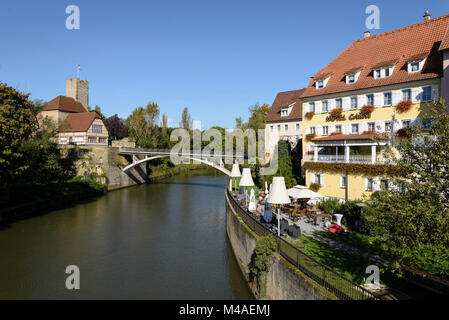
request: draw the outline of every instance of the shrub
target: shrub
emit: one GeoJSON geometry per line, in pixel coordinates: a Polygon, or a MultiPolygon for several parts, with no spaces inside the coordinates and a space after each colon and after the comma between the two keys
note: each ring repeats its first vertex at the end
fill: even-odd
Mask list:
{"type": "Polygon", "coordinates": [[[270,235],[259,238],[254,250],[254,264],[251,270],[254,275],[256,276],[258,285],[258,289],[260,297],[263,298],[266,296],[267,282],[266,278],[268,273],[270,270],[272,261],[270,256],[277,251],[277,243],[276,238],[271,233],[270,235]]]}
{"type": "Polygon", "coordinates": [[[395,136],[399,138],[403,138],[407,139],[410,138],[410,134],[408,129],[406,128],[402,128],[398,130],[397,130],[395,134],[395,136]]]}
{"type": "Polygon", "coordinates": [[[318,192],[321,187],[321,185],[317,183],[312,183],[309,187],[309,189],[315,192],[318,192]]]}
{"type": "Polygon", "coordinates": [[[341,204],[339,200],[334,198],[331,198],[320,201],[318,204],[318,207],[328,213],[338,212],[340,210],[341,206],[341,204]]]}

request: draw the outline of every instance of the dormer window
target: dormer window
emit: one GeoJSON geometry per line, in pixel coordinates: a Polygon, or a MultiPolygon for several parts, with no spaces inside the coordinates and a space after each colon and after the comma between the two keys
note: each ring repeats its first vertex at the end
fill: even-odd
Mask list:
{"type": "Polygon", "coordinates": [[[422,53],[420,54],[419,54],[409,57],[407,64],[407,69],[408,73],[411,73],[420,72],[423,68],[427,55],[427,53],[422,53]]]}
{"type": "Polygon", "coordinates": [[[286,109],[281,109],[281,117],[289,116],[288,115],[288,108],[284,108],[286,109]]]}
{"type": "Polygon", "coordinates": [[[355,74],[351,74],[347,75],[347,83],[350,84],[355,83],[355,74]]]}
{"type": "Polygon", "coordinates": [[[422,66],[423,62],[423,60],[418,60],[420,61],[412,61],[408,63],[408,71],[409,73],[413,73],[421,71],[422,66]]]}
{"type": "Polygon", "coordinates": [[[394,68],[394,66],[389,66],[380,68],[374,70],[374,79],[386,78],[391,76],[393,72],[394,68]]]}
{"type": "Polygon", "coordinates": [[[316,85],[316,89],[321,89],[325,88],[330,77],[329,76],[325,78],[323,78],[316,80],[315,87],[316,85]]]}

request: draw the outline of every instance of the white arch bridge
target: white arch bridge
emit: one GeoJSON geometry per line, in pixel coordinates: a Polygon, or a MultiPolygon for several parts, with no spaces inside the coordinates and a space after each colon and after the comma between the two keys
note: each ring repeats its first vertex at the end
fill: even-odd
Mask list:
{"type": "Polygon", "coordinates": [[[132,163],[123,168],[122,171],[125,172],[134,167],[148,161],[161,158],[169,157],[173,155],[177,157],[200,162],[218,170],[229,176],[231,175],[231,172],[224,167],[223,159],[244,160],[244,156],[220,154],[206,155],[194,151],[180,152],[173,152],[168,149],[151,149],[137,148],[119,147],[119,155],[125,155],[132,156],[132,163]]]}

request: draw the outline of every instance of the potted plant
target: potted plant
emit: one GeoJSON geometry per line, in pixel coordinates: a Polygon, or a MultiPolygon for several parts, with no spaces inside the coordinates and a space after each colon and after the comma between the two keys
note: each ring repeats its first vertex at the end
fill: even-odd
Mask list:
{"type": "Polygon", "coordinates": [[[315,192],[318,192],[320,190],[321,186],[320,184],[316,183],[312,183],[311,185],[310,183],[309,189],[315,192]]]}

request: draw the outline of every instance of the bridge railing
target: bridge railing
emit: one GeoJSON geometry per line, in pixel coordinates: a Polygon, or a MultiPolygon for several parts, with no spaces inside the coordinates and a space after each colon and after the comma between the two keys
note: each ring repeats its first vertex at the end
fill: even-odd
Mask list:
{"type": "Polygon", "coordinates": [[[283,239],[277,236],[277,234],[256,220],[253,215],[240,205],[227,188],[227,197],[230,201],[227,201],[238,215],[245,223],[249,228],[259,236],[264,236],[272,234],[276,237],[278,248],[278,253],[284,258],[300,270],[310,278],[339,298],[345,300],[357,300],[380,299],[375,294],[365,289],[344,276],[333,270],[283,239]]]}
{"type": "Polygon", "coordinates": [[[178,152],[174,152],[170,149],[157,149],[139,148],[123,147],[119,147],[119,153],[142,154],[168,154],[166,155],[172,154],[180,156],[195,156],[203,158],[237,158],[242,159],[246,156],[242,155],[220,154],[205,154],[200,151],[202,150],[193,150],[185,151],[181,150],[178,152]]]}

